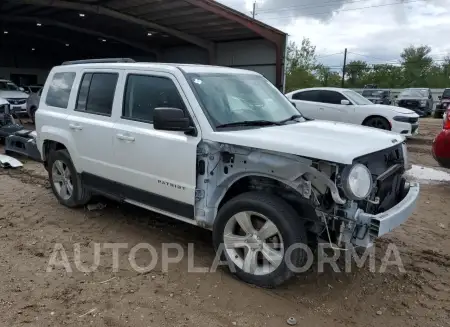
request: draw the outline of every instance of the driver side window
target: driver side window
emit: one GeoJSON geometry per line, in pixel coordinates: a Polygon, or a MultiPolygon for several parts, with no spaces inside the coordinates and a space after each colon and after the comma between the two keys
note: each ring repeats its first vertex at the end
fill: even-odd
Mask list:
{"type": "Polygon", "coordinates": [[[319,100],[320,102],[330,104],[341,104],[341,100],[348,100],[345,96],[338,92],[334,91],[322,90],[321,92],[320,90],[319,100]]]}

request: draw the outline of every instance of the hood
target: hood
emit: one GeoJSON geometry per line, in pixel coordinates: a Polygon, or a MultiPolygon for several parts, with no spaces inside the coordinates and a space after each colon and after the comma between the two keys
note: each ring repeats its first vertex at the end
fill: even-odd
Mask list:
{"type": "Polygon", "coordinates": [[[240,130],[213,132],[209,138],[213,141],[291,154],[343,164],[351,164],[355,158],[391,147],[402,142],[404,137],[396,133],[357,125],[327,121],[312,120],[295,124],[240,130]]]}
{"type": "Polygon", "coordinates": [[[416,96],[418,97],[410,96],[398,96],[397,100],[414,100],[419,101],[424,100],[428,100],[428,98],[426,97],[422,97],[416,96]]]}
{"type": "Polygon", "coordinates": [[[0,97],[5,98],[18,98],[22,99],[24,98],[28,98],[29,95],[27,93],[20,91],[16,91],[0,90],[0,97]]]}
{"type": "Polygon", "coordinates": [[[372,108],[373,109],[381,113],[386,111],[387,110],[393,112],[391,111],[405,115],[414,115],[419,116],[412,110],[400,107],[389,105],[378,104],[374,104],[372,105],[365,105],[364,107],[372,108]]]}

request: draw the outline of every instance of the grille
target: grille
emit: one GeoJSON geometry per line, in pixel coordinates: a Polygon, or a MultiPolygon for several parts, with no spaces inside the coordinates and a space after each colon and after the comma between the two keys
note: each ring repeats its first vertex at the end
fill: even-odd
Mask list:
{"type": "Polygon", "coordinates": [[[402,100],[398,101],[398,107],[409,108],[416,108],[420,106],[420,102],[416,100],[402,100]]]}
{"type": "Polygon", "coordinates": [[[403,174],[405,170],[405,159],[401,143],[393,147],[377,152],[358,158],[356,162],[367,166],[372,175],[374,190],[371,199],[379,198],[379,202],[376,204],[365,201],[360,201],[359,207],[369,213],[376,214],[386,211],[396,205],[399,201],[405,181],[403,177],[403,174]]]}
{"type": "Polygon", "coordinates": [[[27,100],[28,99],[21,99],[11,98],[7,98],[9,99],[5,99],[12,105],[18,105],[25,104],[27,100]]]}

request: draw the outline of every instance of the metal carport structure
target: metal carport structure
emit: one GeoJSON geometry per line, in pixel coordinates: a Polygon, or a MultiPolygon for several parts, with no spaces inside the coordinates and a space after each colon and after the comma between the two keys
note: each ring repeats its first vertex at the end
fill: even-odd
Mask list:
{"type": "MultiPolygon", "coordinates": [[[[110,54],[134,57],[152,61],[204,63],[251,69],[262,73],[279,88],[283,88],[283,62],[287,37],[285,33],[253,19],[239,12],[212,0],[81,0],[77,1],[59,0],[3,0],[0,4],[0,28],[4,29],[0,37],[0,50],[3,54],[5,49],[13,53],[13,64],[17,66],[17,58],[32,51],[30,56],[45,61],[100,57],[110,54]]],[[[48,67],[60,62],[48,62],[48,67]]],[[[0,61],[0,67],[5,66],[0,61]]]]}

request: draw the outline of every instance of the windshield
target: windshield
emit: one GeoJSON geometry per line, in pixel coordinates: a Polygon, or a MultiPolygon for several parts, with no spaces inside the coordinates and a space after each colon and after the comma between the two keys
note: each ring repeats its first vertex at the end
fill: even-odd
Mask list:
{"type": "Polygon", "coordinates": [[[373,105],[373,103],[369,100],[360,94],[352,90],[345,90],[341,92],[355,104],[358,105],[373,105]]]}
{"type": "Polygon", "coordinates": [[[0,81],[0,90],[16,91],[20,91],[19,90],[18,86],[11,82],[7,81],[0,81]]]}
{"type": "Polygon", "coordinates": [[[288,119],[295,115],[301,114],[284,95],[278,90],[267,80],[261,76],[246,74],[229,74],[221,73],[217,74],[209,73],[189,73],[187,75],[203,108],[211,123],[215,127],[226,124],[253,121],[265,121],[276,122],[288,119]]]}
{"type": "Polygon", "coordinates": [[[407,89],[403,91],[402,91],[399,96],[402,97],[404,96],[409,97],[419,97],[419,98],[423,97],[427,97],[426,92],[427,91],[415,89],[407,89]]]}
{"type": "Polygon", "coordinates": [[[366,91],[363,91],[362,95],[365,97],[381,97],[383,95],[383,91],[370,91],[364,90],[366,91]]]}

